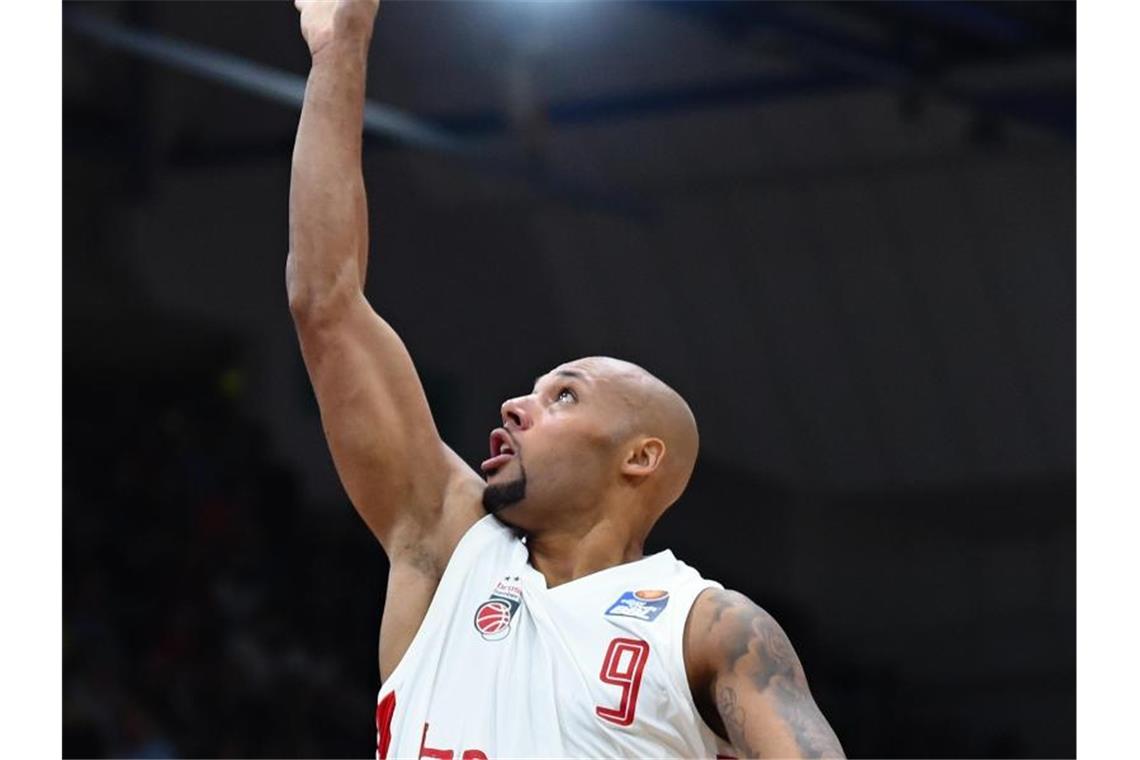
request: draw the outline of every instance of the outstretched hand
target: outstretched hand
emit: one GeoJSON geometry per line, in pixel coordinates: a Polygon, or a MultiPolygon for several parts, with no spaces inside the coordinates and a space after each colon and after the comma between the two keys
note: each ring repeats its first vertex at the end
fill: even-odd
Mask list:
{"type": "Polygon", "coordinates": [[[350,39],[365,42],[369,41],[380,0],[294,0],[294,5],[300,13],[301,31],[313,57],[333,39],[350,39]]]}

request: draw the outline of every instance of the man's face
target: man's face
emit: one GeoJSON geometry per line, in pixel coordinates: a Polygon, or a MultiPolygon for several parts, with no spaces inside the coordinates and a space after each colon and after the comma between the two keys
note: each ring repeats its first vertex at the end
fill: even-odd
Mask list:
{"type": "Polygon", "coordinates": [[[618,441],[616,432],[621,410],[615,403],[606,377],[587,363],[573,362],[564,365],[537,379],[532,393],[506,401],[501,408],[503,427],[492,432],[490,439],[490,458],[481,465],[488,484],[483,496],[484,508],[519,528],[528,529],[548,524],[546,517],[583,495],[598,492],[617,471],[614,455],[618,441]]]}

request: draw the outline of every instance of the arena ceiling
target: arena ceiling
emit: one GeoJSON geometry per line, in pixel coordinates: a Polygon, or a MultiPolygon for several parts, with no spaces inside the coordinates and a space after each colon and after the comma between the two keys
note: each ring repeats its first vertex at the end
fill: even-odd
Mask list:
{"type": "MultiPolygon", "coordinates": [[[[442,427],[466,459],[477,462],[502,397],[526,391],[534,375],[571,356],[606,352],[644,363],[688,396],[701,423],[705,458],[765,479],[805,487],[851,489],[1049,477],[1075,466],[1075,5],[1071,3],[632,3],[384,2],[371,51],[369,98],[410,120],[411,133],[379,125],[369,133],[366,171],[376,228],[369,296],[404,336],[424,375],[442,427]],[[455,142],[455,152],[415,138],[420,127],[455,142]]],[[[308,61],[291,7],[267,3],[70,3],[65,7],[65,210],[72,246],[65,241],[66,345],[74,366],[105,350],[135,363],[165,342],[162,331],[104,330],[157,311],[184,336],[198,330],[236,336],[251,354],[251,403],[318,489],[336,487],[313,424],[282,294],[288,164],[297,114],[287,98],[250,74],[202,75],[202,65],[235,60],[302,77],[308,61]],[[149,52],[76,24],[83,13],[150,42],[149,52]]]]}

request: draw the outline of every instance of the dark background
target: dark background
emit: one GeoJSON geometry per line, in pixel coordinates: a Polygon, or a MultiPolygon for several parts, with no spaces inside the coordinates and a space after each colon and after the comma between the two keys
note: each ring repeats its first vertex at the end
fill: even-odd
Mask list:
{"type": "MultiPolygon", "coordinates": [[[[703,450],[690,489],[657,528],[646,551],[668,547],[704,573],[748,594],[783,622],[802,658],[816,697],[852,757],[1075,756],[1075,6],[1070,3],[384,3],[373,42],[368,96],[432,123],[479,155],[475,161],[413,144],[415,135],[369,134],[364,167],[374,227],[368,297],[410,346],[445,439],[473,465],[482,460],[502,399],[528,390],[533,377],[572,357],[606,353],[641,363],[687,396],[701,425],[703,450]]],[[[246,76],[220,82],[140,56],[72,27],[77,11],[303,76],[308,58],[290,3],[105,3],[64,5],[64,753],[69,756],[371,756],[385,558],[338,488],[293,333],[284,293],[289,165],[297,108],[256,95],[246,76]]]]}

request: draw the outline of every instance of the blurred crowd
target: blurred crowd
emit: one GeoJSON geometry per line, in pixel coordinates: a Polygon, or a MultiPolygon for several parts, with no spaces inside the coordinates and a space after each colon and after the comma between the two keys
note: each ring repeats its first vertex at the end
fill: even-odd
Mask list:
{"type": "Polygon", "coordinates": [[[240,413],[240,377],[216,371],[192,378],[68,378],[64,402],[64,757],[372,756],[376,670],[359,668],[360,662],[374,662],[383,566],[382,554],[346,503],[325,509],[304,506],[291,474],[276,462],[263,431],[240,413]]]}

